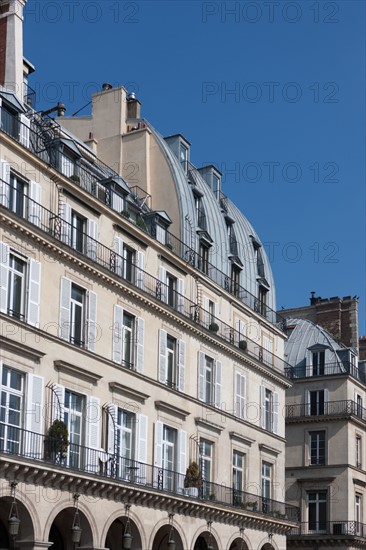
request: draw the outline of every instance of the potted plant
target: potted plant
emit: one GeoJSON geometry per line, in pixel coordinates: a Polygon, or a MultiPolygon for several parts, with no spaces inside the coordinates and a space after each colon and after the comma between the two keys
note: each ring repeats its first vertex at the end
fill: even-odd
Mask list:
{"type": "Polygon", "coordinates": [[[122,212],[121,210],[121,215],[127,219],[131,218],[130,217],[130,214],[128,210],[123,210],[122,212]]]}
{"type": "Polygon", "coordinates": [[[244,351],[248,350],[247,349],[247,341],[245,340],[240,340],[239,343],[239,348],[244,351]]]}
{"type": "Polygon", "coordinates": [[[77,182],[75,183],[80,183],[80,177],[76,174],[72,174],[74,175],[71,175],[69,179],[72,179],[70,180],[77,182]]]}
{"type": "Polygon", "coordinates": [[[250,501],[246,503],[246,508],[251,511],[256,511],[257,509],[257,502],[255,501],[250,501]]]}
{"type": "Polygon", "coordinates": [[[61,420],[55,419],[51,425],[47,433],[45,440],[45,451],[46,457],[55,461],[59,461],[66,458],[69,444],[69,435],[67,427],[65,423],[61,420]]]}
{"type": "Polygon", "coordinates": [[[189,496],[198,497],[198,491],[202,484],[202,477],[197,462],[191,462],[186,471],[186,475],[184,481],[184,486],[186,490],[186,494],[189,496]]]}
{"type": "Polygon", "coordinates": [[[146,225],[143,219],[139,214],[136,219],[136,226],[145,231],[146,231],[146,225]]]}
{"type": "Polygon", "coordinates": [[[209,330],[213,332],[218,332],[219,328],[219,325],[217,323],[213,322],[211,322],[209,326],[209,330]]]}

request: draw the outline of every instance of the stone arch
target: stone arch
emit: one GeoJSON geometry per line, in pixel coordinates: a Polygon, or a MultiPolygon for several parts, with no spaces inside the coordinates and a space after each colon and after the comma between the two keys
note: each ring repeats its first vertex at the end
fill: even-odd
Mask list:
{"type": "Polygon", "coordinates": [[[180,532],[177,527],[173,522],[173,530],[167,521],[155,532],[153,539],[151,549],[154,550],[167,550],[168,548],[167,544],[170,536],[173,538],[176,544],[176,550],[186,550],[187,546],[183,540],[180,532]]]}
{"type": "MultiPolygon", "coordinates": [[[[64,502],[58,506],[58,510],[52,514],[47,522],[44,540],[51,542],[50,550],[73,550],[74,546],[71,539],[71,528],[73,524],[75,509],[73,504],[64,502]]],[[[80,526],[82,530],[81,535],[80,546],[95,547],[92,524],[84,509],[79,507],[79,512],[80,526]]]]}
{"type": "MultiPolygon", "coordinates": [[[[18,514],[20,521],[19,533],[17,537],[17,541],[35,541],[35,535],[34,523],[32,515],[25,504],[16,498],[15,501],[17,506],[18,514]]],[[[11,496],[7,496],[0,499],[0,548],[10,548],[12,544],[12,540],[8,532],[8,521],[13,499],[11,496]]]]}
{"type": "Polygon", "coordinates": [[[215,549],[213,550],[219,550],[220,547],[217,542],[217,534],[211,531],[211,533],[206,529],[201,532],[196,538],[194,542],[194,547],[193,545],[194,550],[207,550],[209,545],[215,549]]]}
{"type": "MultiPolygon", "coordinates": [[[[110,550],[120,550],[123,545],[123,538],[125,534],[127,525],[127,515],[119,514],[111,521],[105,534],[104,548],[108,548],[110,550]]],[[[132,537],[131,550],[143,550],[144,547],[139,526],[137,525],[135,520],[130,515],[128,523],[128,531],[132,537]]]]}
{"type": "Polygon", "coordinates": [[[236,536],[231,542],[230,547],[229,545],[229,550],[251,550],[249,541],[245,535],[241,536],[236,536]]]}

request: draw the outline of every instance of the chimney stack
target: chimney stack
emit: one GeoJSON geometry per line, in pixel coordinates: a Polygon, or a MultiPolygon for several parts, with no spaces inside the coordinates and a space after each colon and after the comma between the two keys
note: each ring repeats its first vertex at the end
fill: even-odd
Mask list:
{"type": "Polygon", "coordinates": [[[27,0],[0,0],[0,85],[10,91],[15,93],[20,101],[23,101],[23,11],[27,0]]]}

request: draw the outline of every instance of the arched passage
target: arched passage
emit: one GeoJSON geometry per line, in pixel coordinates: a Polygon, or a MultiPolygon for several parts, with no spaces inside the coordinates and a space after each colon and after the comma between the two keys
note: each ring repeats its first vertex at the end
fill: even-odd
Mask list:
{"type": "Polygon", "coordinates": [[[168,544],[170,532],[176,544],[176,550],[184,550],[182,540],[177,530],[173,527],[172,533],[171,530],[171,526],[168,524],[161,527],[155,535],[153,543],[152,550],[168,550],[168,544]]]}
{"type": "MultiPolygon", "coordinates": [[[[10,548],[13,545],[8,531],[8,520],[12,502],[11,496],[0,499],[0,549],[10,548]]],[[[28,510],[27,509],[24,504],[16,499],[18,514],[20,521],[19,533],[17,537],[17,541],[34,541],[34,528],[32,520],[28,510]]]]}
{"type": "MultiPolygon", "coordinates": [[[[119,550],[123,549],[123,538],[125,531],[127,520],[125,516],[122,516],[115,519],[108,530],[105,543],[105,548],[108,548],[110,550],[119,550]]],[[[131,550],[142,550],[142,543],[140,534],[138,529],[134,521],[130,519],[129,522],[129,531],[132,537],[131,550]]]]}
{"type": "Polygon", "coordinates": [[[231,544],[229,550],[249,550],[248,546],[244,539],[240,537],[237,537],[231,544]]]}
{"type": "Polygon", "coordinates": [[[274,546],[273,545],[269,543],[265,543],[261,548],[261,550],[275,550],[274,546]]]}
{"type": "MultiPolygon", "coordinates": [[[[59,512],[53,521],[49,533],[48,539],[52,544],[49,550],[74,550],[74,545],[71,538],[71,528],[73,524],[75,509],[74,507],[68,507],[59,512]]],[[[81,532],[80,546],[94,547],[91,528],[88,520],[83,512],[79,510],[79,516],[81,532]]]]}
{"type": "Polygon", "coordinates": [[[206,532],[201,533],[197,539],[194,546],[194,550],[210,550],[210,548],[213,548],[214,550],[218,550],[218,546],[216,541],[214,537],[209,531],[204,531],[206,532]]]}

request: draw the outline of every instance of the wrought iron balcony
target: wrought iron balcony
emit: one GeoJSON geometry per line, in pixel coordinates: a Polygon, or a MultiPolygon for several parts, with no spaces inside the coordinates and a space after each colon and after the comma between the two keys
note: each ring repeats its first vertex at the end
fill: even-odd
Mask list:
{"type": "Polygon", "coordinates": [[[36,464],[43,463],[49,470],[53,466],[67,470],[79,471],[81,475],[91,475],[139,488],[149,489],[182,497],[187,497],[196,501],[210,501],[252,513],[295,522],[299,521],[299,509],[291,505],[263,497],[227,486],[203,480],[194,487],[189,487],[185,475],[179,472],[125,458],[116,453],[110,453],[102,449],[98,450],[69,442],[66,446],[63,441],[2,423],[0,423],[0,455],[11,455],[31,461],[36,464]]]}
{"type": "Polygon", "coordinates": [[[286,377],[292,380],[299,379],[339,375],[350,375],[358,380],[360,380],[364,383],[366,383],[366,377],[365,372],[361,370],[353,364],[348,361],[327,363],[322,366],[315,367],[315,366],[305,366],[290,367],[285,370],[286,377]]]}
{"type": "Polygon", "coordinates": [[[288,535],[291,539],[301,538],[302,539],[309,537],[317,538],[327,536],[332,539],[338,537],[359,537],[365,539],[366,537],[366,524],[357,521],[341,520],[336,520],[334,521],[303,522],[299,524],[299,526],[294,528],[288,535]]]}
{"type": "Polygon", "coordinates": [[[366,420],[366,409],[352,400],[342,400],[338,401],[330,401],[322,403],[310,403],[286,405],[285,410],[285,416],[287,421],[296,420],[306,418],[312,418],[318,421],[320,417],[327,416],[337,416],[341,417],[353,415],[363,420],[366,420]]]}
{"type": "MultiPolygon", "coordinates": [[[[46,234],[69,248],[71,253],[86,257],[122,280],[163,303],[213,335],[217,337],[270,368],[276,370],[282,374],[289,366],[283,359],[266,350],[255,341],[243,336],[231,326],[207,312],[198,304],[189,299],[139,267],[135,261],[131,262],[82,231],[75,232],[75,227],[51,211],[45,208],[25,195],[22,196],[23,211],[14,211],[6,198],[9,194],[11,186],[1,179],[2,188],[2,206],[13,212],[15,216],[23,218],[46,234]],[[76,240],[81,246],[76,246],[76,240]]],[[[13,194],[18,192],[12,188],[13,194]]]]}
{"type": "MultiPolygon", "coordinates": [[[[62,172],[62,166],[60,144],[62,133],[60,125],[51,118],[44,118],[34,115],[29,127],[23,124],[18,117],[2,109],[1,111],[2,121],[1,130],[20,143],[38,157],[90,194],[122,215],[132,223],[149,232],[152,238],[156,238],[144,223],[142,217],[130,212],[129,203],[112,191],[107,188],[100,182],[108,178],[120,178],[116,172],[95,157],[81,158],[75,159],[74,172],[68,176],[62,172]]],[[[252,310],[283,330],[286,325],[286,320],[278,313],[266,305],[259,307],[258,297],[252,294],[242,286],[238,285],[233,290],[230,281],[230,276],[220,270],[212,264],[202,260],[197,252],[177,237],[167,232],[167,242],[172,253],[176,255],[206,275],[213,281],[252,310]]],[[[135,205],[148,211],[150,196],[136,187],[131,192],[131,207],[135,205]]],[[[198,170],[188,162],[188,174],[194,181],[198,176],[198,170]]],[[[202,215],[199,221],[203,230],[207,225],[207,218],[202,215]]]]}

